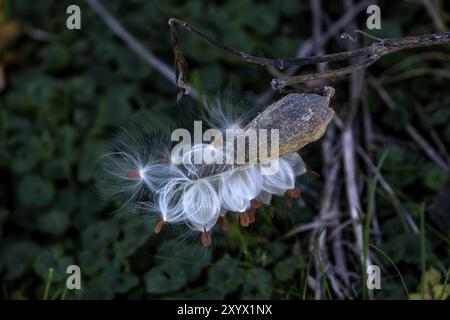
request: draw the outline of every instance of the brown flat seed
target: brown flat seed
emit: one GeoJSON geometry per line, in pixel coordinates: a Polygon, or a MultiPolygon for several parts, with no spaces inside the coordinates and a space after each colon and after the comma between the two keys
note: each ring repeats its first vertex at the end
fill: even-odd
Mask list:
{"type": "Polygon", "coordinates": [[[289,198],[286,194],[284,198],[284,203],[286,207],[290,209],[291,207],[292,209],[292,203],[291,203],[289,198]]]}
{"type": "Polygon", "coordinates": [[[255,209],[249,209],[248,211],[249,223],[251,224],[255,223],[255,209]]]}
{"type": "Polygon", "coordinates": [[[239,216],[239,221],[241,226],[244,227],[248,227],[250,225],[250,221],[247,211],[242,213],[239,216]]]}
{"type": "Polygon", "coordinates": [[[222,146],[223,142],[223,138],[217,137],[217,139],[216,137],[212,143],[212,146],[216,148],[220,148],[218,147],[222,146]]]}
{"type": "Polygon", "coordinates": [[[162,218],[155,227],[154,230],[155,235],[156,234],[159,234],[162,228],[162,226],[166,223],[162,218]]]}
{"type": "Polygon", "coordinates": [[[298,188],[294,188],[294,189],[287,190],[286,193],[289,197],[294,198],[299,198],[301,194],[301,192],[298,188]]]}
{"type": "Polygon", "coordinates": [[[205,231],[207,230],[205,229],[202,234],[201,237],[201,241],[202,245],[206,247],[211,246],[212,242],[212,239],[209,231],[205,231]]]}
{"type": "Polygon", "coordinates": [[[308,167],[306,167],[308,173],[314,177],[320,177],[320,174],[308,167]]]}
{"type": "Polygon", "coordinates": [[[256,199],[252,199],[251,202],[251,204],[252,208],[257,209],[261,207],[261,202],[256,199]]]}
{"type": "Polygon", "coordinates": [[[229,223],[227,218],[223,216],[219,216],[218,221],[218,223],[223,231],[227,231],[229,227],[229,223]]]}
{"type": "Polygon", "coordinates": [[[134,169],[127,171],[127,177],[128,179],[136,181],[141,179],[140,173],[139,170],[135,169],[134,169]]]}

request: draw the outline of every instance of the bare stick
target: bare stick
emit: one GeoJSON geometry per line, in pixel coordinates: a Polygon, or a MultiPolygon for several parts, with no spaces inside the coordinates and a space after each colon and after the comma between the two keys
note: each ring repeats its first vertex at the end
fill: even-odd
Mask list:
{"type": "MultiPolygon", "coordinates": [[[[445,145],[434,128],[429,128],[429,133],[431,138],[444,158],[444,160],[448,163],[446,164],[450,164],[450,155],[445,145]]],[[[413,91],[409,88],[408,87],[407,94],[408,96],[415,108],[419,114],[423,114],[425,108],[419,102],[415,97],[413,91]]]]}
{"type": "MultiPolygon", "coordinates": [[[[354,155],[354,138],[352,129],[348,127],[342,134],[343,159],[346,182],[347,199],[351,218],[354,222],[354,231],[358,250],[361,255],[363,251],[363,231],[359,215],[360,205],[357,186],[356,183],[356,167],[354,155]]],[[[362,261],[362,254],[361,259],[362,261]]]]}
{"type": "MultiPolygon", "coordinates": [[[[145,61],[154,68],[162,75],[171,82],[175,84],[175,74],[171,67],[170,67],[148,50],[129,33],[112,15],[103,5],[100,1],[96,0],[85,0],[88,4],[100,17],[116,35],[126,43],[131,50],[132,50],[145,61]]],[[[191,95],[195,97],[197,96],[197,93],[191,89],[191,95]]]]}
{"type": "MultiPolygon", "coordinates": [[[[428,157],[433,161],[442,169],[447,172],[450,171],[450,167],[449,166],[432,147],[426,140],[411,124],[406,124],[405,129],[408,134],[421,148],[428,157]]],[[[372,77],[369,78],[369,83],[377,92],[387,107],[391,110],[395,110],[395,103],[389,94],[379,83],[379,82],[372,77]]]]}
{"type": "MultiPolygon", "coordinates": [[[[330,160],[333,156],[332,148],[335,135],[335,128],[329,128],[326,133],[326,138],[322,144],[323,152],[325,183],[325,191],[321,202],[321,206],[319,215],[321,219],[331,219],[335,221],[339,221],[338,210],[331,210],[331,201],[336,199],[336,178],[338,174],[340,166],[340,162],[330,160]]],[[[316,270],[316,279],[317,283],[321,284],[321,277],[327,277],[336,296],[340,299],[344,299],[344,291],[334,272],[334,267],[330,259],[326,244],[327,234],[328,229],[324,228],[320,234],[318,240],[318,250],[315,261],[316,270]]],[[[312,19],[313,41],[318,44],[315,47],[315,54],[320,55],[324,54],[323,44],[319,44],[322,37],[322,2],[317,0],[310,0],[310,5],[312,13],[312,19]]],[[[324,62],[316,65],[318,72],[323,72],[325,67],[324,62]]],[[[320,298],[323,290],[319,285],[315,293],[316,298],[320,298]]]]}
{"type": "Polygon", "coordinates": [[[359,63],[338,69],[334,70],[331,70],[319,73],[314,73],[296,76],[285,79],[273,79],[271,83],[272,89],[278,91],[282,90],[286,86],[290,86],[299,83],[311,81],[316,80],[326,80],[330,79],[334,80],[336,78],[344,76],[366,68],[377,61],[380,58],[373,56],[359,63]]]}
{"type": "Polygon", "coordinates": [[[312,222],[299,225],[294,228],[288,232],[283,236],[283,239],[288,239],[300,233],[308,231],[320,229],[326,227],[334,226],[338,224],[338,222],[337,221],[329,220],[330,219],[324,220],[320,219],[312,222]]]}
{"type": "Polygon", "coordinates": [[[414,233],[417,234],[419,233],[419,229],[415,222],[410,214],[398,198],[392,188],[379,171],[368,155],[361,147],[362,146],[357,146],[357,151],[366,164],[371,170],[374,175],[377,174],[379,178],[380,185],[387,194],[391,199],[394,205],[400,212],[404,217],[409,226],[414,233]]]}
{"type": "Polygon", "coordinates": [[[441,31],[445,31],[448,29],[447,28],[444,21],[438,11],[438,10],[432,0],[422,0],[422,1],[428,12],[428,13],[432,19],[436,30],[441,31]]]}
{"type": "MultiPolygon", "coordinates": [[[[362,158],[366,164],[374,174],[378,174],[380,186],[381,186],[391,199],[396,208],[402,213],[411,229],[414,233],[418,233],[419,230],[412,217],[405,207],[402,204],[389,184],[384,178],[382,174],[378,171],[375,165],[370,158],[364,149],[360,145],[356,145],[356,150],[362,158]]],[[[335,115],[333,123],[335,124],[338,129],[344,130],[344,125],[342,121],[339,116],[335,115]]]]}
{"type": "MultiPolygon", "coordinates": [[[[422,47],[426,47],[450,43],[450,32],[432,34],[412,37],[392,39],[387,39],[357,50],[344,52],[347,56],[347,58],[351,58],[365,55],[366,59],[359,63],[345,67],[321,73],[315,73],[296,76],[284,79],[273,79],[271,83],[273,90],[279,90],[286,86],[314,80],[320,80],[335,79],[368,67],[385,55],[391,53],[406,49],[422,47]]],[[[322,61],[330,62],[334,61],[343,56],[340,56],[335,60],[336,55],[332,55],[332,60],[327,60],[327,55],[322,61]]]]}
{"type": "MultiPolygon", "coordinates": [[[[363,268],[371,264],[369,256],[364,257],[363,232],[362,222],[360,218],[361,207],[361,203],[358,190],[358,182],[356,178],[356,174],[357,166],[355,154],[355,147],[356,143],[355,139],[353,118],[355,118],[359,105],[361,93],[365,82],[361,80],[362,76],[359,72],[352,74],[350,85],[350,116],[348,117],[341,135],[341,142],[343,150],[343,164],[345,175],[345,183],[349,214],[353,221],[353,229],[355,237],[356,245],[360,259],[363,268]]],[[[347,0],[344,2],[346,10],[351,10],[353,4],[353,0],[347,0]]],[[[350,51],[356,47],[356,42],[349,42],[346,47],[350,51]]],[[[353,20],[347,29],[354,29],[356,25],[353,20]]],[[[354,64],[353,66],[363,66],[368,62],[364,61],[363,62],[354,64]]],[[[360,67],[358,70],[364,69],[360,67]]],[[[353,58],[350,63],[353,63],[353,58]]],[[[367,270],[362,270],[363,273],[367,270]]]]}
{"type": "MultiPolygon", "coordinates": [[[[364,133],[364,142],[363,144],[366,150],[369,159],[373,159],[372,155],[373,131],[372,119],[369,111],[367,90],[365,90],[364,95],[361,101],[362,113],[362,125],[364,133]]],[[[374,233],[376,236],[375,240],[378,245],[381,241],[381,233],[377,215],[375,214],[376,210],[376,203],[374,203],[373,212],[373,221],[374,233]]],[[[366,169],[368,175],[372,173],[372,168],[366,163],[366,169]]],[[[357,146],[357,151],[358,149],[362,146],[357,146]]]]}
{"type": "Polygon", "coordinates": [[[304,58],[277,58],[279,59],[261,57],[248,54],[244,52],[224,44],[221,42],[209,36],[180,19],[174,18],[169,19],[169,26],[179,25],[188,31],[196,35],[209,44],[227,53],[237,57],[243,61],[268,66],[273,66],[280,69],[283,69],[289,66],[301,66],[315,64],[322,62],[342,61],[355,56],[364,56],[367,52],[361,49],[353,52],[344,52],[326,55],[306,57],[304,58]]]}
{"type": "MultiPolygon", "coordinates": [[[[257,64],[276,67],[280,69],[283,69],[290,66],[297,66],[297,67],[325,62],[341,61],[356,56],[362,56],[367,54],[367,50],[363,49],[355,50],[351,52],[344,52],[326,55],[296,58],[280,58],[278,59],[261,57],[248,54],[225,44],[209,36],[197,29],[193,27],[184,21],[176,18],[171,18],[168,25],[172,26],[176,24],[182,27],[186,30],[196,35],[209,44],[227,53],[235,56],[244,61],[257,64]]],[[[322,46],[324,41],[323,40],[318,42],[314,42],[314,46],[322,46]]],[[[329,39],[332,35],[328,35],[324,39],[329,39]]],[[[345,16],[346,20],[344,21],[348,22],[348,16],[345,16]]],[[[349,17],[353,18],[354,14],[349,17]]],[[[357,12],[360,10],[356,10],[353,12],[357,12]]],[[[334,32],[329,34],[335,34],[334,32]]]]}
{"type": "MultiPolygon", "coordinates": [[[[329,25],[328,29],[322,34],[320,38],[313,41],[306,41],[298,51],[297,53],[297,57],[304,58],[313,53],[316,46],[323,46],[331,39],[335,36],[354,19],[355,16],[366,9],[374,1],[370,0],[368,1],[362,1],[355,5],[352,10],[347,11],[335,22],[329,25]]],[[[294,65],[288,69],[285,75],[291,76],[298,70],[300,66],[294,65]]]]}
{"type": "MultiPolygon", "coordinates": [[[[312,233],[315,237],[315,233],[319,232],[317,243],[317,253],[311,252],[315,257],[314,261],[316,281],[318,284],[315,291],[315,299],[320,301],[322,294],[323,290],[322,285],[323,282],[321,280],[324,275],[324,265],[328,263],[328,258],[323,256],[327,255],[325,244],[327,229],[325,228],[320,231],[320,229],[316,229],[316,231],[312,233]]],[[[312,13],[312,22],[313,38],[315,42],[320,38],[321,34],[321,17],[322,5],[321,0],[311,0],[309,1],[312,13]]],[[[315,54],[323,54],[323,46],[315,46],[315,54]]],[[[319,71],[323,71],[323,64],[317,64],[316,67],[319,71]]],[[[325,217],[328,212],[319,215],[321,219],[325,217]]],[[[326,272],[326,276],[329,276],[330,272],[326,272]]]]}
{"type": "MultiPolygon", "coordinates": [[[[272,80],[272,88],[276,90],[281,90],[286,86],[313,80],[321,80],[332,79],[352,73],[367,67],[379,60],[384,55],[406,49],[431,46],[450,43],[450,32],[437,33],[433,34],[391,39],[385,39],[363,48],[332,54],[299,58],[283,58],[275,59],[262,57],[251,55],[237,49],[231,47],[205,34],[184,21],[172,17],[169,21],[171,28],[171,33],[176,34],[175,24],[179,25],[188,31],[194,34],[209,44],[227,53],[235,56],[244,61],[257,64],[276,67],[281,69],[292,65],[301,66],[315,64],[323,62],[331,62],[340,61],[355,57],[366,57],[362,62],[339,69],[316,73],[301,75],[289,78],[272,80]]],[[[184,59],[177,54],[175,55],[175,66],[184,65],[184,59]],[[176,59],[183,59],[181,63],[176,59]]],[[[177,70],[177,74],[180,74],[183,79],[188,77],[182,74],[187,72],[187,68],[182,67],[177,70]]],[[[177,37],[172,34],[172,38],[177,37]]]]}
{"type": "MultiPolygon", "coordinates": [[[[318,38],[310,39],[304,42],[297,51],[296,56],[298,58],[304,58],[314,53],[314,49],[317,47],[322,47],[330,40],[338,34],[339,34],[342,29],[358,14],[366,9],[368,5],[372,4],[374,2],[372,0],[360,2],[354,6],[353,10],[347,11],[335,22],[329,25],[328,29],[318,38]]],[[[270,89],[264,92],[258,99],[258,104],[262,105],[266,103],[270,100],[272,96],[274,91],[270,89]]],[[[286,69],[285,76],[291,76],[300,68],[296,64],[286,69]]]]}

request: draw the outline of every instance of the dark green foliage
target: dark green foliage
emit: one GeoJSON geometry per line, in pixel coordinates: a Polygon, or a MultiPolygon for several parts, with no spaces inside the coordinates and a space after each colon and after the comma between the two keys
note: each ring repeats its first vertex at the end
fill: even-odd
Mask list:
{"type": "MultiPolygon", "coordinates": [[[[6,1],[5,18],[18,23],[21,33],[5,50],[14,56],[14,63],[6,68],[6,88],[0,95],[0,297],[7,299],[42,298],[49,268],[55,269],[48,298],[100,299],[123,298],[187,298],[298,299],[302,297],[310,255],[310,234],[304,232],[283,241],[284,235],[299,224],[311,222],[317,216],[323,187],[323,180],[304,175],[299,181],[308,187],[303,199],[291,209],[284,208],[282,199],[276,199],[273,220],[266,208],[258,210],[256,225],[244,231],[233,220],[229,233],[215,233],[212,250],[203,248],[196,237],[177,236],[178,230],[165,229],[158,237],[151,234],[157,220],[149,214],[133,212],[126,207],[117,213],[118,204],[102,198],[96,187],[96,179],[100,173],[99,157],[110,149],[110,141],[120,128],[137,119],[144,119],[149,127],[179,127],[202,112],[201,106],[185,97],[180,105],[175,102],[177,88],[142,60],[114,35],[95,13],[82,1],[35,0],[32,5],[27,1],[6,1]],[[82,290],[65,292],[66,266],[77,263],[82,269],[82,290]],[[82,30],[70,31],[65,28],[66,6],[78,3],[82,11],[82,30]],[[50,33],[45,40],[32,39],[33,29],[50,33]]],[[[403,128],[410,121],[430,142],[429,130],[433,129],[446,145],[450,145],[448,74],[450,63],[448,57],[439,62],[440,73],[434,73],[436,62],[420,58],[420,51],[389,55],[370,68],[370,72],[378,76],[386,72],[405,73],[418,68],[429,70],[421,76],[410,76],[386,85],[398,107],[390,112],[373,91],[369,95],[369,106],[375,128],[387,139],[378,142],[373,154],[379,157],[387,147],[389,151],[382,169],[383,174],[419,226],[421,203],[427,204],[425,219],[426,225],[427,266],[433,266],[442,273],[450,264],[449,174],[440,169],[409,140],[403,128]],[[415,110],[404,88],[413,92],[417,100],[426,107],[421,111],[415,110]]],[[[304,40],[311,37],[311,15],[308,2],[239,0],[231,1],[103,1],[107,8],[152,52],[171,66],[173,57],[167,23],[168,18],[174,16],[185,20],[211,36],[250,53],[274,57],[293,56],[304,40]]],[[[268,89],[272,76],[264,67],[244,63],[207,45],[183,31],[179,31],[184,53],[190,65],[191,79],[198,90],[214,93],[222,92],[231,86],[238,99],[247,99],[268,89]]],[[[421,278],[420,236],[412,234],[401,215],[382,190],[376,189],[376,213],[382,234],[380,247],[399,268],[411,292],[418,286],[421,278]]],[[[376,36],[391,37],[434,32],[433,25],[419,2],[382,2],[383,31],[376,36]]],[[[383,271],[383,289],[374,296],[378,298],[406,298],[401,282],[390,262],[374,251],[383,271]]],[[[317,142],[301,152],[310,167],[321,172],[320,146],[317,142]]],[[[346,82],[336,82],[336,109],[340,112],[348,107],[346,82]]],[[[323,1],[329,19],[337,19],[345,12],[337,1],[323,1]]],[[[360,273],[359,261],[349,252],[347,264],[352,272],[360,273]]],[[[338,39],[327,44],[327,53],[342,50],[338,39]]],[[[305,296],[312,299],[315,294],[308,289],[305,296]]],[[[363,12],[358,20],[363,25],[366,16],[363,12]]],[[[361,298],[361,289],[357,286],[355,295],[361,298]]],[[[439,49],[448,56],[449,47],[439,49]]],[[[361,164],[360,177],[366,175],[361,164]]]]}

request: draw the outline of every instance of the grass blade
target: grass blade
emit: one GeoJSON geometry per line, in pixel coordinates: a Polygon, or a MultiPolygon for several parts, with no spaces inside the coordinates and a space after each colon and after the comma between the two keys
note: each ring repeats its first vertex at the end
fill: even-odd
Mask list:
{"type": "Polygon", "coordinates": [[[405,282],[403,276],[402,276],[400,271],[396,265],[385,252],[376,246],[372,244],[369,244],[369,246],[375,249],[383,255],[392,265],[395,269],[399,276],[405,291],[407,297],[409,296],[409,292],[408,290],[405,282]]]}

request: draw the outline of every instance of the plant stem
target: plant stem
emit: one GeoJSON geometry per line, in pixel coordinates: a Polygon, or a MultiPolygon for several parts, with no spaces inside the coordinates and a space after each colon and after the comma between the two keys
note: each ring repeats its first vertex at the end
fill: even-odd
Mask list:
{"type": "Polygon", "coordinates": [[[425,207],[424,203],[421,203],[420,208],[420,229],[421,255],[421,260],[422,282],[423,294],[425,298],[426,286],[426,248],[425,227],[425,219],[424,215],[425,211],[425,207]]]}
{"type": "Polygon", "coordinates": [[[54,269],[53,268],[49,268],[48,273],[47,279],[44,292],[43,299],[43,300],[47,300],[48,298],[49,289],[52,281],[54,269]]]}

